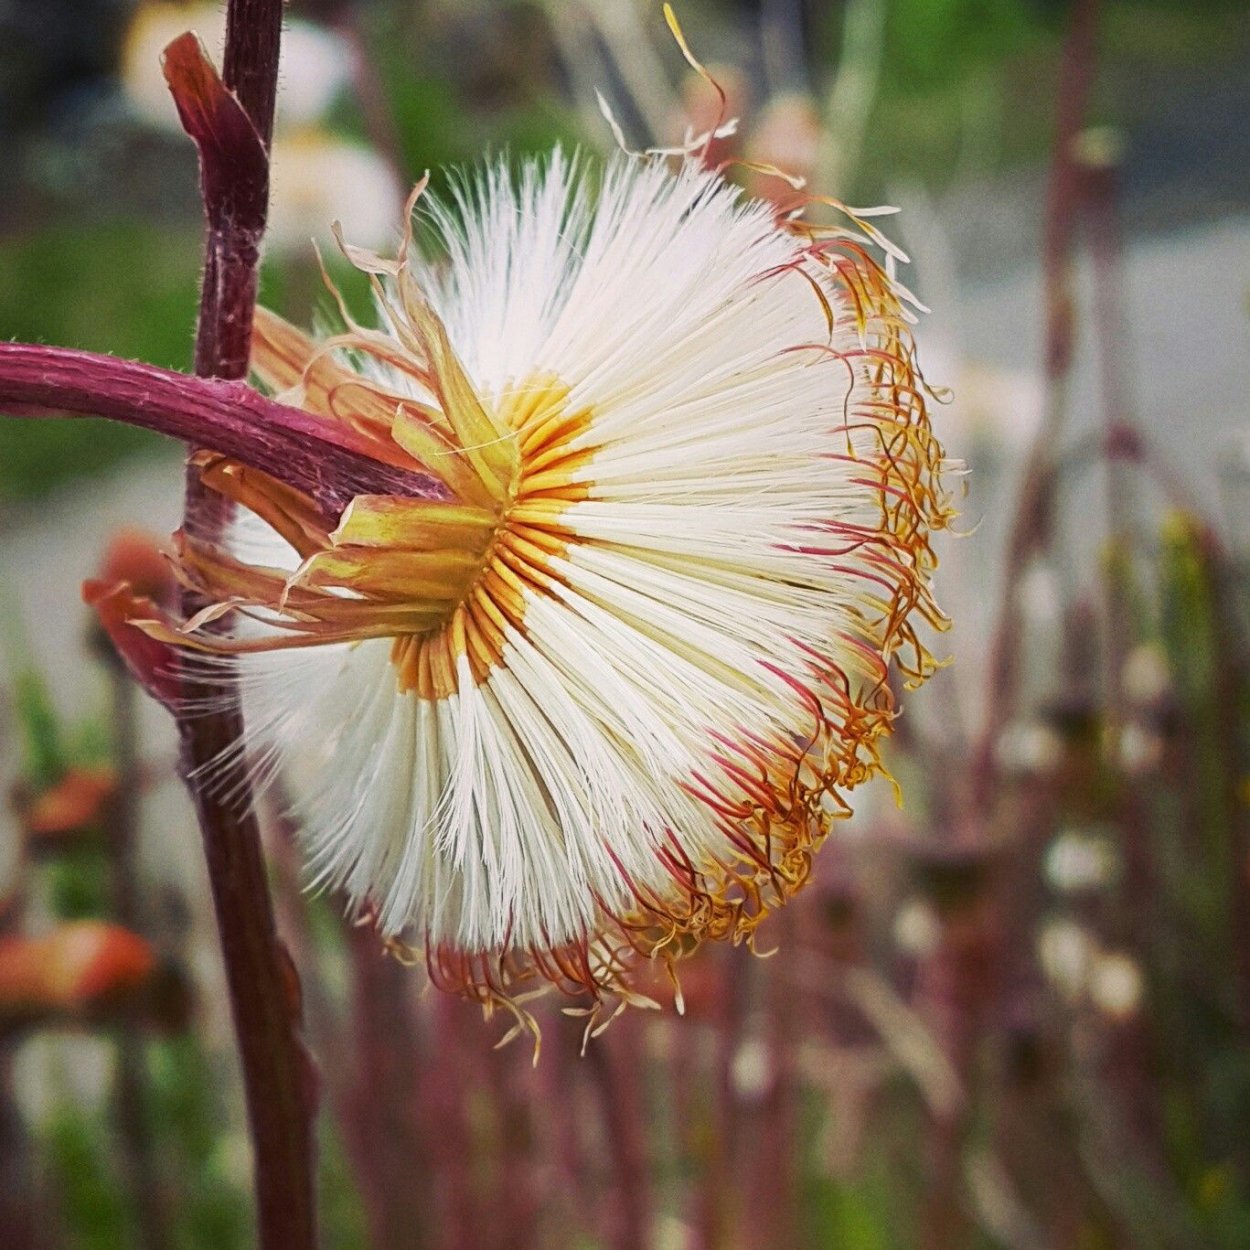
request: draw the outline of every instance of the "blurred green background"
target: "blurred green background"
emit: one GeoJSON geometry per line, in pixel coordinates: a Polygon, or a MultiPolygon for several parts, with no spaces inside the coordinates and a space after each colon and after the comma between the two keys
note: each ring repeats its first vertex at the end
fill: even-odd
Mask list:
{"type": "MultiPolygon", "coordinates": [[[[897,232],[916,260],[904,277],[934,309],[917,332],[928,379],[956,392],[934,424],[969,472],[964,538],[944,545],[940,598],[955,619],[951,668],[909,701],[891,757],[908,806],[871,787],[808,894],[777,927],[778,959],[707,951],[687,973],[688,1019],[620,1020],[582,1061],[566,1022],[550,1014],[540,1069],[463,1006],[416,995],[421,974],[379,962],[328,900],[302,900],[280,835],[269,844],[284,928],[294,933],[323,1080],[322,1182],[327,1247],[569,1247],[1097,1250],[1250,1246],[1250,676],[1245,575],[1250,544],[1250,10],[1242,0],[1118,0],[1100,6],[1084,144],[1087,168],[1112,172],[1096,211],[1082,203],[1072,270],[1076,326],[1065,432],[1027,550],[1011,545],[1031,443],[1045,424],[1043,222],[1070,5],[1049,0],[687,0],[677,8],[687,36],[742,114],[741,154],[807,172],[815,189],[854,203],[901,203],[897,232]],[[986,656],[1010,613],[1022,660],[1009,690],[990,687],[986,656]],[[1146,451],[1109,455],[1099,435],[1118,378],[1113,431],[1136,430],[1146,451]],[[993,746],[989,807],[970,798],[978,742],[993,746]],[[1108,509],[1103,477],[1127,474],[1128,517],[1108,509]]],[[[308,0],[290,5],[262,299],[299,322],[326,310],[310,238],[362,309],[366,294],[334,256],[328,223],[341,217],[349,240],[385,247],[411,181],[503,150],[518,158],[557,142],[611,150],[593,95],[601,88],[632,144],[670,143],[709,124],[709,97],[669,39],[658,4],[618,0],[308,0]]],[[[145,805],[136,863],[140,925],[165,970],[134,1013],[0,1017],[0,1210],[36,1214],[29,1245],[243,1247],[250,1238],[247,1145],[195,835],[173,773],[169,724],[143,710],[138,731],[145,805]],[[143,1110],[125,1127],[126,1089],[143,1110]]],[[[214,46],[214,6],[50,0],[0,9],[0,334],[188,367],[201,245],[195,161],[159,79],[159,47],[190,25],[214,46]]],[[[96,422],[0,421],[0,619],[4,777],[17,788],[4,823],[0,937],[111,913],[114,858],[90,808],[51,853],[32,835],[31,802],[85,770],[116,766],[119,694],[70,606],[119,520],[168,530],[178,514],[177,450],[137,431],[96,422]]]]}

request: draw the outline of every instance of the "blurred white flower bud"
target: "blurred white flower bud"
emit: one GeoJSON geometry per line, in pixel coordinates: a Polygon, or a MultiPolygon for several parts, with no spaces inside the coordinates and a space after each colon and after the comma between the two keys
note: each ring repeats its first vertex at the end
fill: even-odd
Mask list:
{"type": "Polygon", "coordinates": [[[1154,644],[1140,644],[1130,652],[1124,663],[1122,678],[1125,695],[1133,702],[1144,705],[1155,703],[1167,695],[1171,688],[1171,676],[1166,658],[1160,648],[1154,644]]]}
{"type": "Polygon", "coordinates": [[[1063,751],[1063,743],[1058,734],[1046,724],[1036,720],[1018,720],[1009,724],[1000,735],[996,747],[997,760],[1005,770],[1016,775],[1046,772],[1058,765],[1063,751]]]}
{"type": "Polygon", "coordinates": [[[774,1067],[773,1058],[769,1045],[762,1039],[757,1037],[744,1040],[734,1054],[731,1066],[731,1080],[734,1091],[740,1100],[747,1103],[759,1102],[768,1094],[774,1079],[774,1067]]]}
{"type": "Polygon", "coordinates": [[[394,240],[397,208],[403,203],[404,193],[388,162],[372,150],[321,131],[306,129],[295,134],[278,134],[271,150],[271,199],[266,240],[270,249],[311,255],[310,240],[329,241],[331,222],[341,222],[346,236],[357,245],[369,248],[388,247],[394,240]]]}
{"type": "Polygon", "coordinates": [[[1151,772],[1161,764],[1163,753],[1163,743],[1159,735],[1141,723],[1134,721],[1125,726],[1119,737],[1120,764],[1127,774],[1138,776],[1151,772]]]}
{"type": "Polygon", "coordinates": [[[1046,852],[1044,864],[1045,877],[1054,890],[1064,893],[1074,893],[1104,888],[1113,882],[1119,871],[1119,861],[1114,847],[1106,837],[1075,830],[1063,832],[1051,842],[1046,852]]]}
{"type": "Polygon", "coordinates": [[[1095,1006],[1113,1019],[1122,1021],[1134,1015],[1139,1008],[1143,992],[1143,977],[1139,965],[1131,956],[1121,952],[1098,954],[1090,967],[1088,989],[1090,997],[1095,1006]]]}
{"type": "Polygon", "coordinates": [[[894,941],[899,950],[908,955],[918,959],[929,956],[938,944],[941,934],[941,924],[935,909],[925,898],[913,897],[903,902],[896,913],[893,926],[894,941]]]}
{"type": "Polygon", "coordinates": [[[1079,1000],[1087,990],[1092,962],[1096,954],[1096,945],[1092,936],[1081,924],[1069,919],[1053,919],[1044,923],[1037,937],[1037,951],[1042,970],[1064,1000],[1071,1004],[1079,1000]]]}

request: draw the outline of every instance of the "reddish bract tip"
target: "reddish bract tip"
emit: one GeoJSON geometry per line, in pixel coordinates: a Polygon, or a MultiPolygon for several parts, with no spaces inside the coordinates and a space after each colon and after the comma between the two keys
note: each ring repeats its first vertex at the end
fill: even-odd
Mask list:
{"type": "Polygon", "coordinates": [[[163,70],[183,126],[200,150],[203,198],[210,223],[215,226],[227,221],[263,226],[268,184],[268,158],[263,141],[239,100],[224,84],[197,35],[189,31],[170,43],[163,54],[163,70]]]}
{"type": "Polygon", "coordinates": [[[102,562],[100,581],[109,585],[126,582],[135,594],[163,604],[175,601],[177,588],[167,550],[154,535],[136,527],[123,527],[114,532],[107,545],[102,562]]]}
{"type": "Polygon", "coordinates": [[[130,672],[147,692],[173,711],[181,691],[177,654],[168,643],[152,637],[132,623],[141,620],[161,620],[164,615],[159,605],[147,596],[137,594],[127,582],[110,583],[96,578],[83,583],[82,594],[84,602],[94,608],[101,625],[130,672]]]}

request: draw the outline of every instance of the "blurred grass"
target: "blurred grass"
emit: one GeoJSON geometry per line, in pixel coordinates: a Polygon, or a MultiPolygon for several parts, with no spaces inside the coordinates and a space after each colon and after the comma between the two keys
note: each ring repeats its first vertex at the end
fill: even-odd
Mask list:
{"type": "MultiPolygon", "coordinates": [[[[56,224],[0,243],[0,332],[7,338],[104,352],[184,369],[190,361],[197,303],[199,232],[195,222],[181,228],[120,219],[97,224],[56,224]]],[[[96,420],[32,421],[0,422],[0,505],[35,500],[71,478],[102,473],[127,456],[153,453],[168,444],[145,431],[96,420]]]]}

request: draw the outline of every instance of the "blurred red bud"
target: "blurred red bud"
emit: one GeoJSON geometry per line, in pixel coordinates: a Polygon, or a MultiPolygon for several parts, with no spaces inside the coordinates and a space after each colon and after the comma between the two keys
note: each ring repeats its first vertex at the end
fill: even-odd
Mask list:
{"type": "MultiPolygon", "coordinates": [[[[809,182],[815,175],[823,133],[820,114],[815,102],[808,95],[792,93],[777,96],[770,100],[751,127],[747,143],[747,160],[753,164],[775,168],[785,175],[809,182]]],[[[797,189],[783,177],[757,169],[747,169],[746,188],[753,196],[773,202],[781,212],[787,212],[803,204],[805,193],[797,189]]]]}
{"type": "Polygon", "coordinates": [[[71,767],[57,783],[19,804],[19,815],[26,834],[35,845],[50,846],[98,828],[105,807],[116,791],[116,776],[110,768],[71,767]]]}
{"type": "Polygon", "coordinates": [[[40,938],[17,936],[0,938],[0,1023],[32,1023],[47,1018],[87,1019],[128,1006],[139,997],[154,973],[157,961],[148,942],[121,926],[93,920],[68,923],[40,938]]]}
{"type": "MultiPolygon", "coordinates": [[[[715,87],[700,75],[692,71],[686,78],[681,89],[681,115],[674,127],[673,141],[684,142],[687,133],[695,137],[711,132],[733,119],[742,119],[749,105],[749,92],[744,75],[731,65],[715,64],[708,67],[709,75],[725,94],[723,103],[715,87]]],[[[740,150],[740,137],[736,134],[710,141],[703,162],[709,168],[716,168],[737,156],[740,150]]]]}
{"type": "Polygon", "coordinates": [[[164,616],[160,606],[150,597],[136,593],[127,583],[92,579],[83,583],[82,591],[83,601],[95,609],[101,625],[130,672],[149,694],[172,710],[180,695],[177,654],[169,644],[150,636],[131,622],[138,620],[160,620],[164,616]]]}
{"type": "Polygon", "coordinates": [[[151,533],[135,527],[123,527],[113,533],[105,550],[99,580],[105,584],[127,583],[135,594],[161,604],[172,604],[177,588],[167,548],[151,533]]]}

